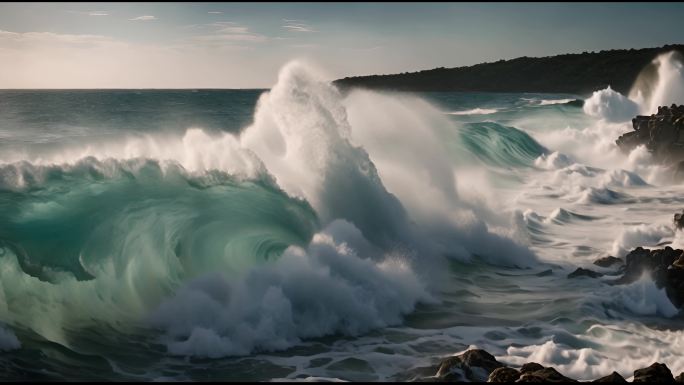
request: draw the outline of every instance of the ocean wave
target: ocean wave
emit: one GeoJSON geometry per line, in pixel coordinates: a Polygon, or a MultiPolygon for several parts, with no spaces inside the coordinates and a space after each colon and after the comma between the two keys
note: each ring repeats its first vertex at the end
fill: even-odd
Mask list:
{"type": "Polygon", "coordinates": [[[283,350],[298,343],[303,339],[338,333],[353,336],[378,328],[402,323],[402,315],[411,312],[419,301],[433,301],[418,278],[398,254],[375,260],[357,255],[357,244],[364,237],[348,222],[338,221],[317,234],[306,248],[289,248],[274,264],[249,271],[236,280],[227,280],[218,275],[207,275],[189,283],[161,305],[152,315],[152,323],[166,332],[165,342],[171,354],[210,357],[214,358],[229,355],[245,355],[255,351],[283,350]]]}
{"type": "Polygon", "coordinates": [[[612,244],[611,253],[618,257],[623,257],[634,248],[641,246],[654,246],[660,243],[664,238],[673,236],[674,232],[669,226],[662,224],[639,224],[641,225],[631,226],[622,229],[617,237],[612,244]]]}
{"type": "MultiPolygon", "coordinates": [[[[5,154],[0,162],[0,205],[6,218],[0,225],[0,241],[4,256],[0,261],[0,278],[5,296],[0,299],[4,319],[31,329],[47,339],[69,346],[66,330],[101,322],[121,331],[144,320],[162,332],[162,341],[172,354],[217,357],[288,348],[304,339],[339,333],[353,335],[400,322],[419,303],[432,300],[430,294],[446,282],[448,257],[467,263],[475,256],[491,264],[524,267],[536,264],[536,256],[523,244],[492,227],[482,219],[483,208],[462,200],[456,191],[454,165],[445,150],[440,151],[439,123],[448,121],[438,110],[412,99],[398,101],[373,93],[352,93],[345,99],[335,88],[305,65],[292,63],[281,70],[277,84],[259,99],[253,123],[239,134],[210,134],[194,127],[179,135],[151,134],[102,143],[76,143],[14,158],[5,154]],[[380,138],[387,133],[397,141],[390,149],[380,138]],[[382,106],[388,114],[367,111],[366,106],[382,106]]],[[[524,133],[507,129],[509,137],[522,138],[521,152],[539,149],[524,133]]]]}
{"type": "Polygon", "coordinates": [[[481,122],[479,123],[471,123],[464,125],[461,131],[461,137],[466,146],[471,153],[485,162],[486,164],[505,168],[514,167],[531,167],[537,158],[547,153],[546,149],[525,132],[513,127],[508,127],[492,122],[481,122]]]}

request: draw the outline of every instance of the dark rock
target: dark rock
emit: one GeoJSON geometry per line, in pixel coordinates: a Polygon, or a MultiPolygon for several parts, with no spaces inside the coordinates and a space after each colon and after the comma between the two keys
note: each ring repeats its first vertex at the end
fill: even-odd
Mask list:
{"type": "Polygon", "coordinates": [[[669,368],[665,364],[657,363],[657,362],[646,368],[638,369],[634,371],[634,377],[633,382],[647,382],[670,383],[676,382],[669,368]]]}
{"type": "Polygon", "coordinates": [[[608,256],[606,257],[600,258],[594,261],[593,264],[602,267],[609,267],[615,264],[624,264],[623,260],[619,258],[612,256],[608,256]]]}
{"type": "Polygon", "coordinates": [[[675,213],[674,216],[674,224],[676,228],[680,229],[684,228],[684,210],[680,213],[675,213]]]}
{"type": "Polygon", "coordinates": [[[622,383],[627,383],[627,382],[621,375],[614,371],[610,374],[606,376],[600,378],[593,381],[591,382],[601,382],[622,383]]]}
{"type": "Polygon", "coordinates": [[[530,371],[523,373],[520,377],[517,382],[578,382],[570,378],[564,376],[554,369],[555,368],[548,367],[540,370],[530,371]]]}
{"type": "Polygon", "coordinates": [[[574,278],[583,276],[587,276],[593,278],[597,278],[603,276],[603,274],[587,269],[581,268],[577,268],[576,270],[569,274],[568,274],[567,278],[574,278]]]}
{"type": "Polygon", "coordinates": [[[438,371],[436,375],[439,379],[448,380],[462,381],[466,379],[472,381],[486,381],[490,373],[496,369],[505,366],[497,361],[494,356],[483,350],[479,349],[471,349],[458,356],[450,357],[441,362],[438,371]]]}
{"type": "Polygon", "coordinates": [[[540,370],[543,370],[544,368],[543,366],[539,364],[534,362],[530,362],[523,365],[520,369],[520,373],[525,373],[532,372],[540,370]]]}
{"type": "Polygon", "coordinates": [[[671,302],[678,308],[684,307],[684,267],[681,267],[683,257],[681,257],[664,271],[664,276],[662,284],[666,289],[666,293],[671,302]]]}
{"type": "Polygon", "coordinates": [[[684,160],[684,106],[678,106],[673,104],[671,107],[663,106],[659,107],[656,114],[649,116],[637,116],[632,121],[634,131],[629,132],[619,137],[616,142],[622,151],[629,153],[636,147],[643,144],[656,160],[668,164],[675,164],[684,160]]]}
{"type": "Polygon", "coordinates": [[[684,372],[680,373],[676,378],[675,376],[675,382],[682,383],[684,383],[684,372]]]}
{"type": "Polygon", "coordinates": [[[608,283],[615,284],[628,284],[638,280],[645,271],[650,272],[652,278],[659,289],[665,288],[667,296],[676,307],[681,308],[684,306],[684,251],[677,249],[675,250],[668,246],[663,249],[650,250],[639,247],[631,251],[626,257],[626,262],[623,276],[608,283]]]}
{"type": "Polygon", "coordinates": [[[521,373],[517,370],[507,367],[498,368],[491,372],[486,382],[514,382],[520,377],[521,373]]]}
{"type": "MultiPolygon", "coordinates": [[[[633,282],[640,278],[644,271],[657,272],[658,268],[663,272],[682,255],[683,251],[679,249],[675,250],[668,246],[663,249],[651,250],[638,247],[630,252],[625,258],[626,259],[624,275],[613,283],[619,284],[625,284],[633,282]]],[[[654,277],[660,288],[666,285],[657,278],[666,278],[664,277],[654,277]]]]}

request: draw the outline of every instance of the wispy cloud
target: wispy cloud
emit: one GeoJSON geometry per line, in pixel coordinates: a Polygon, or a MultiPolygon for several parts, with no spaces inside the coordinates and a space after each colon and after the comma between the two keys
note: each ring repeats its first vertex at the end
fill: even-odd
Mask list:
{"type": "Polygon", "coordinates": [[[88,16],[108,16],[109,14],[108,12],[104,11],[90,11],[89,13],[88,11],[88,16]]]}
{"type": "Polygon", "coordinates": [[[223,12],[219,11],[209,11],[206,13],[211,14],[223,14],[223,12]]]}
{"type": "Polygon", "coordinates": [[[154,16],[149,15],[145,15],[143,16],[139,16],[134,18],[128,19],[131,21],[149,21],[156,20],[158,19],[154,16]]]}
{"type": "Polygon", "coordinates": [[[263,42],[269,39],[266,36],[253,32],[247,27],[234,22],[222,21],[223,22],[218,22],[207,24],[205,26],[212,29],[210,32],[203,35],[193,36],[191,39],[196,42],[201,42],[214,45],[222,45],[229,44],[233,42],[263,42]]]}
{"type": "Polygon", "coordinates": [[[127,43],[105,36],[100,35],[80,34],[62,34],[50,32],[15,32],[0,30],[0,56],[4,53],[11,52],[10,56],[21,54],[30,54],[40,52],[56,51],[64,49],[71,50],[113,49],[127,47],[127,43]]]}
{"type": "Polygon", "coordinates": [[[288,31],[293,32],[318,32],[314,29],[303,20],[287,19],[282,19],[285,24],[281,27],[288,31]]]}

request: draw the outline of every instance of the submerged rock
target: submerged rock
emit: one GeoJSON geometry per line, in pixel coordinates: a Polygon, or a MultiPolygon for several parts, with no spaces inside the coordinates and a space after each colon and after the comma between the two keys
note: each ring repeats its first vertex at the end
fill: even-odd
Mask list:
{"type": "Polygon", "coordinates": [[[584,276],[589,276],[587,277],[596,278],[601,277],[604,275],[601,273],[597,272],[587,269],[581,268],[577,268],[576,270],[569,274],[568,274],[567,278],[574,278],[584,276]]]}
{"type": "Polygon", "coordinates": [[[664,364],[657,362],[646,368],[638,369],[634,371],[634,377],[633,382],[645,382],[672,383],[676,382],[669,368],[664,364]]]}
{"type": "Polygon", "coordinates": [[[600,258],[594,261],[593,264],[598,266],[601,267],[608,267],[612,266],[616,264],[624,264],[623,260],[619,258],[612,256],[608,256],[606,257],[600,258]]]}
{"type": "Polygon", "coordinates": [[[475,381],[486,381],[492,371],[498,368],[504,367],[504,365],[496,360],[494,356],[481,349],[471,349],[459,355],[447,358],[441,362],[437,373],[436,377],[442,380],[462,381],[466,380],[475,381]]]}
{"type": "Polygon", "coordinates": [[[614,371],[612,373],[606,376],[600,378],[593,381],[591,382],[602,382],[621,383],[627,383],[627,382],[621,375],[614,371]]]}
{"type": "Polygon", "coordinates": [[[486,382],[514,382],[520,377],[521,373],[517,370],[512,368],[506,367],[498,368],[491,372],[486,382]]]}

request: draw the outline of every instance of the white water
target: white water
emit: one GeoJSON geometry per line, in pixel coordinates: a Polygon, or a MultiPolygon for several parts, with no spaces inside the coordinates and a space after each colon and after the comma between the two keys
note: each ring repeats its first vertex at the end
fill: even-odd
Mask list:
{"type": "MultiPolygon", "coordinates": [[[[318,378],[366,378],[355,369],[336,370],[334,366],[352,357],[364,361],[374,379],[386,379],[417,366],[431,364],[465,344],[486,348],[512,366],[535,360],[579,379],[592,379],[615,370],[625,375],[656,360],[666,363],[675,373],[684,370],[682,331],[651,328],[639,316],[665,323],[676,314],[671,304],[647,277],[627,287],[604,286],[601,280],[569,280],[564,277],[578,266],[590,267],[593,260],[611,253],[620,257],[632,248],[680,241],[670,222],[673,213],[681,209],[681,186],[673,185],[663,168],[652,163],[642,147],[625,156],[616,149],[614,138],[630,129],[629,120],[637,110],[652,109],[653,103],[678,103],[681,68],[664,55],[652,100],[632,100],[609,89],[597,91],[586,101],[584,114],[566,122],[545,116],[517,118],[505,123],[525,131],[550,151],[535,160],[534,168],[501,170],[480,164],[452,149],[461,145],[461,124],[421,98],[359,91],[345,97],[324,81],[325,77],[301,63],[290,63],[281,70],[277,84],[260,98],[252,125],[239,134],[211,135],[196,127],[180,135],[143,135],[34,152],[20,149],[0,155],[0,163],[30,161],[2,168],[2,188],[23,191],[47,178],[52,165],[80,167],[83,157],[126,159],[145,157],[160,160],[170,171],[177,164],[192,174],[204,175],[215,169],[246,179],[271,178],[290,196],[307,200],[322,222],[310,242],[302,247],[290,246],[276,262],[247,267],[239,277],[228,277],[216,271],[203,271],[151,308],[145,296],[129,308],[143,314],[146,322],[161,331],[161,341],[171,355],[213,357],[259,354],[257,358],[297,368],[288,378],[303,374],[318,378]],[[267,354],[296,346],[316,346],[309,339],[334,334],[357,337],[337,341],[322,352],[287,356],[267,354]],[[325,366],[313,366],[313,359],[331,359],[325,366]],[[587,321],[592,324],[583,330],[573,324],[587,321]],[[429,305],[435,314],[415,310],[429,305]],[[535,275],[550,268],[553,275],[535,275]],[[414,312],[420,320],[405,321],[414,312]],[[518,178],[507,183],[502,176],[518,178]],[[563,317],[575,317],[565,324],[563,317]]],[[[69,278],[59,287],[17,274],[16,263],[2,269],[4,290],[20,286],[53,305],[70,300],[93,309],[107,309],[111,303],[98,303],[98,295],[116,303],[116,279],[79,282],[69,278]]],[[[55,328],[70,326],[71,315],[63,309],[54,310],[65,318],[39,318],[37,309],[25,318],[49,339],[69,344],[55,328]]],[[[146,272],[171,275],[174,259],[166,249],[164,268],[140,257],[130,263],[146,272]]],[[[19,349],[20,342],[10,330],[0,329],[0,348],[19,349]]],[[[138,299],[138,289],[146,285],[139,275],[123,275],[132,282],[121,290],[138,299]]],[[[497,111],[473,109],[467,115],[481,113],[495,120],[497,111]]],[[[539,105],[564,104],[568,99],[543,99],[539,105]]],[[[146,244],[131,235],[129,247],[146,244]]],[[[155,228],[152,216],[140,230],[155,228]]]]}

